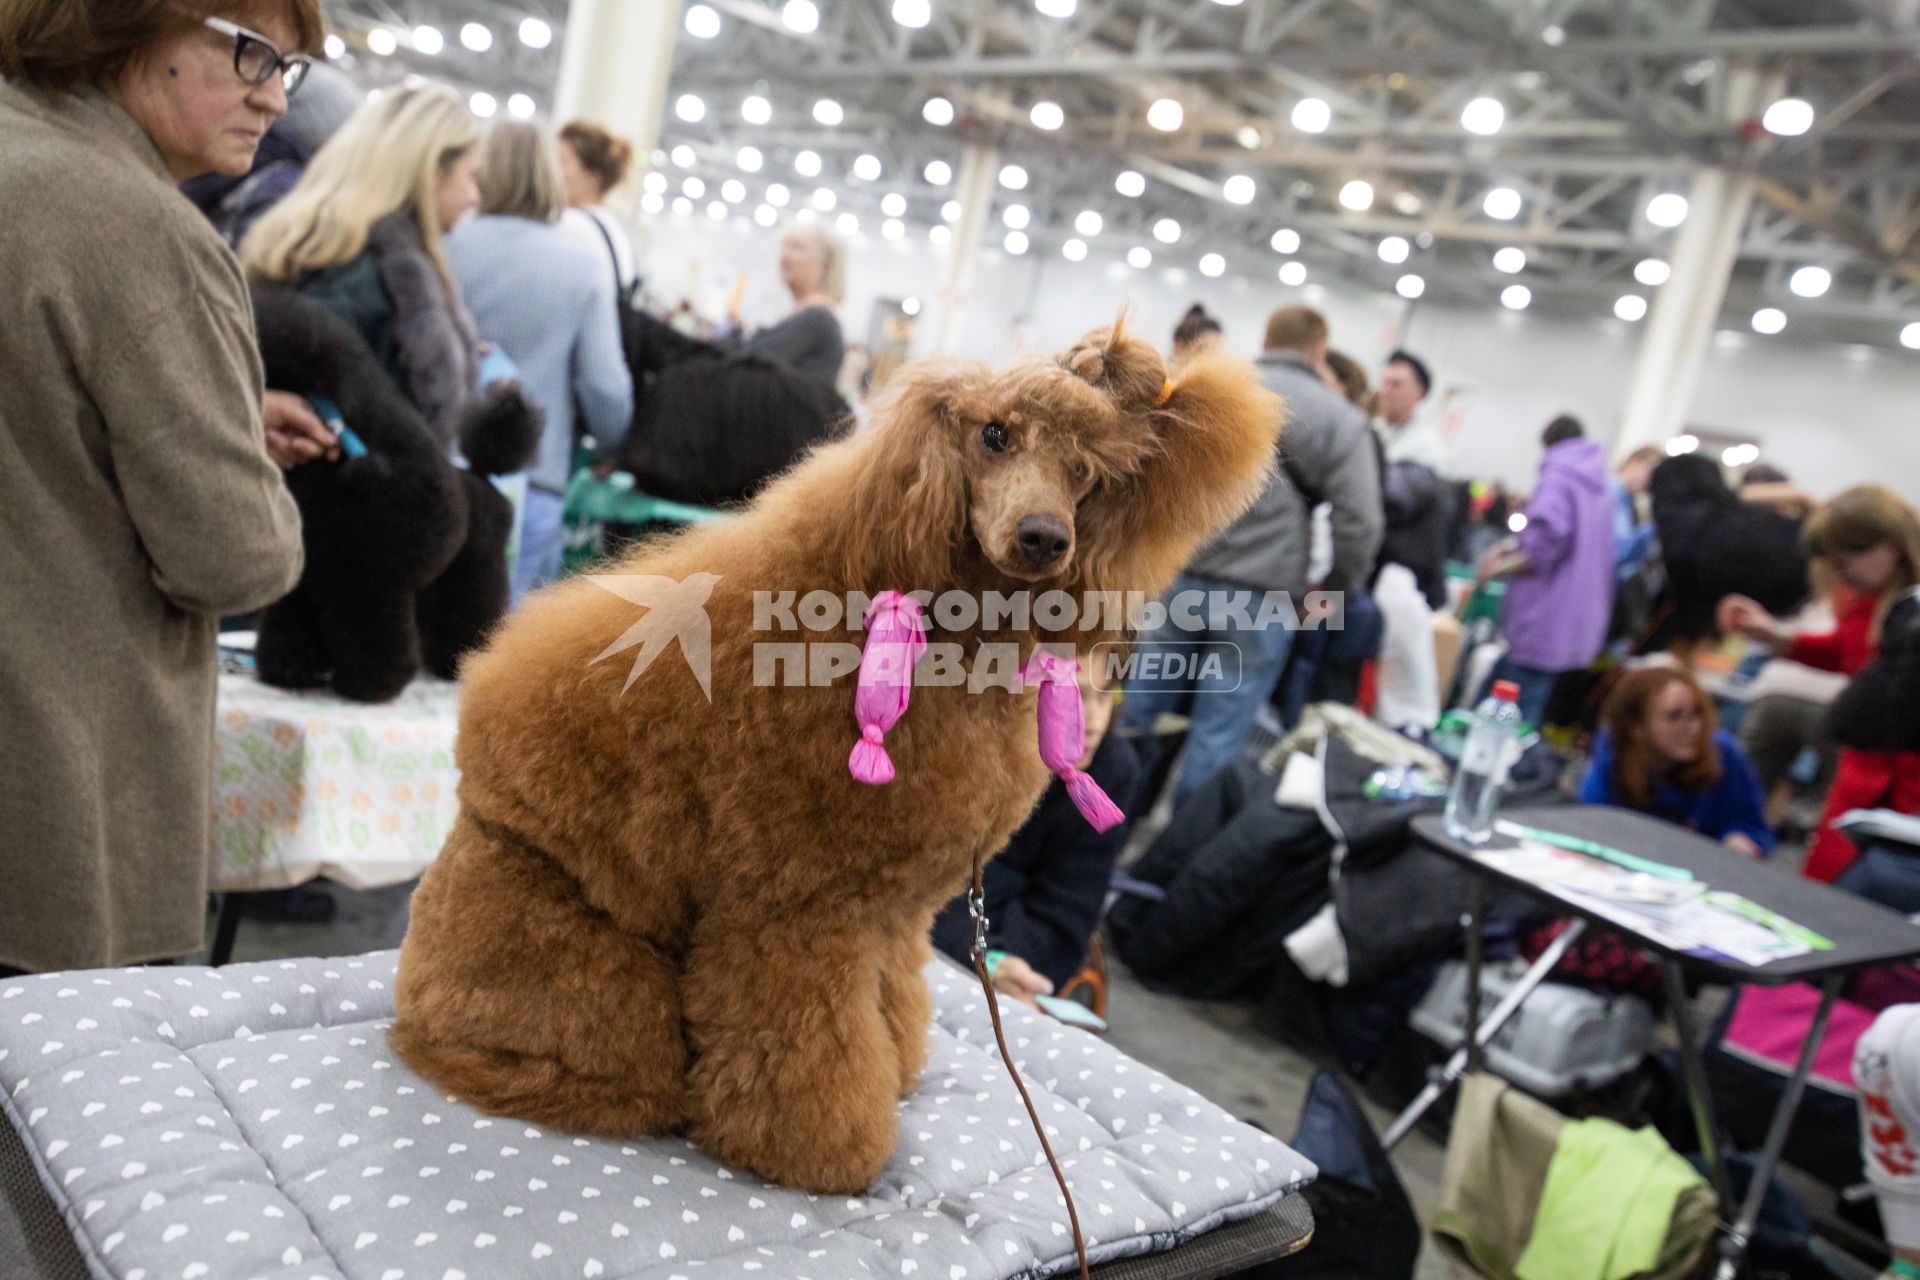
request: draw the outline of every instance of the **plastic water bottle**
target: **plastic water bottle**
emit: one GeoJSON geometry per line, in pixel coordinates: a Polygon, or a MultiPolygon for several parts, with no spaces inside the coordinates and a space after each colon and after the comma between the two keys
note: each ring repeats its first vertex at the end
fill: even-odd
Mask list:
{"type": "Polygon", "coordinates": [[[1522,723],[1517,701],[1520,688],[1510,681],[1495,682],[1491,694],[1477,708],[1449,793],[1443,821],[1450,837],[1473,845],[1489,840],[1510,756],[1522,723]]]}

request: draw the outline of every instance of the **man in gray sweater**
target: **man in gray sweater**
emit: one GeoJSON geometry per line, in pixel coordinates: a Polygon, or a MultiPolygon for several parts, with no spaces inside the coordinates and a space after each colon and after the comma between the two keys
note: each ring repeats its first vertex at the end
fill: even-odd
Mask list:
{"type": "Polygon", "coordinates": [[[1182,593],[1205,593],[1206,607],[1173,608],[1165,624],[1141,645],[1136,671],[1150,654],[1162,655],[1158,666],[1192,673],[1196,664],[1167,661],[1174,654],[1229,653],[1223,646],[1236,646],[1219,678],[1143,680],[1130,684],[1124,706],[1127,726],[1145,731],[1161,715],[1191,703],[1191,721],[1176,794],[1176,804],[1229,764],[1280,679],[1293,639],[1293,629],[1259,613],[1264,593],[1287,593],[1297,606],[1310,586],[1342,591],[1363,589],[1372,571],[1384,529],[1378,464],[1366,417],[1321,377],[1330,331],[1325,317],[1309,307],[1291,306],[1272,313],[1259,363],[1265,385],[1285,398],[1287,417],[1276,476],[1252,507],[1199,553],[1175,583],[1169,599],[1178,603],[1182,593]],[[1325,583],[1308,583],[1312,512],[1322,502],[1330,507],[1333,565],[1325,583]],[[1231,607],[1251,596],[1244,612],[1231,607]]]}

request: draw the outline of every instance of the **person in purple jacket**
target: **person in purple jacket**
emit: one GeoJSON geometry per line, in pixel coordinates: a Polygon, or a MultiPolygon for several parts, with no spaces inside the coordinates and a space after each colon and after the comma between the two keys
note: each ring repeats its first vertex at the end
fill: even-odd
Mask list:
{"type": "Polygon", "coordinates": [[[1611,609],[1614,580],[1614,521],[1605,448],[1587,437],[1579,420],[1563,414],[1550,423],[1541,437],[1545,450],[1534,491],[1524,511],[1524,526],[1516,536],[1490,549],[1480,563],[1481,580],[1509,575],[1503,621],[1509,649],[1489,679],[1511,681],[1520,687],[1519,707],[1524,721],[1538,727],[1559,674],[1588,667],[1603,647],[1611,609]]]}

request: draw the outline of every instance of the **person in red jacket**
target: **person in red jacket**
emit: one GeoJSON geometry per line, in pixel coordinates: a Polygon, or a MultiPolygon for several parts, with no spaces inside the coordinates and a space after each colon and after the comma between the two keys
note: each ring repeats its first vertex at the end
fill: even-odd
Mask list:
{"type": "MultiPolygon", "coordinates": [[[[1809,555],[1826,563],[1852,595],[1837,606],[1837,628],[1826,634],[1793,636],[1754,601],[1744,596],[1729,596],[1718,606],[1721,630],[1739,632],[1797,662],[1859,678],[1878,656],[1892,614],[1904,619],[1912,608],[1908,600],[1920,579],[1920,519],[1901,498],[1881,486],[1865,485],[1845,491],[1815,514],[1803,536],[1809,555]]],[[[1852,862],[1857,852],[1832,821],[1852,809],[1889,808],[1905,814],[1920,813],[1920,753],[1882,731],[1858,705],[1863,700],[1844,693],[1828,716],[1833,739],[1843,747],[1817,834],[1809,848],[1803,874],[1830,883],[1852,862]]],[[[1910,707],[1884,709],[1887,713],[1915,719],[1920,713],[1910,707]]]]}

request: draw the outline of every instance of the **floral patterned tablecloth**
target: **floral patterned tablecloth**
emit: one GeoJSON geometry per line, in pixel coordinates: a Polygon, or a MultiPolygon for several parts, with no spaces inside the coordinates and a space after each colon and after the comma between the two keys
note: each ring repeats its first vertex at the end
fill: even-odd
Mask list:
{"type": "Polygon", "coordinates": [[[459,685],[425,677],[416,680],[392,703],[372,706],[349,702],[323,692],[293,692],[266,686],[249,674],[220,675],[216,723],[210,887],[217,891],[284,888],[323,876],[362,890],[402,882],[420,875],[437,854],[455,816],[457,773],[453,755],[459,685]]]}

